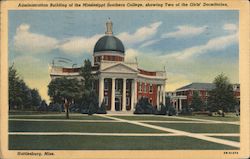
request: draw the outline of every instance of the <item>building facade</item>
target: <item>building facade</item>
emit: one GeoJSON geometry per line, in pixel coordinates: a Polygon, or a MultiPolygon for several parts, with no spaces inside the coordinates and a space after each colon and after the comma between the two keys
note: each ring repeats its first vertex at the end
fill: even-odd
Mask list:
{"type": "MultiPolygon", "coordinates": [[[[150,71],[143,69],[139,67],[137,62],[126,62],[125,59],[126,52],[123,44],[121,40],[114,36],[112,29],[113,25],[112,21],[108,20],[106,24],[107,29],[104,36],[99,39],[96,43],[94,47],[93,56],[93,60],[92,73],[97,79],[94,85],[94,89],[95,89],[98,95],[99,101],[99,106],[104,101],[107,110],[112,112],[119,111],[134,111],[136,103],[139,99],[143,97],[147,97],[150,103],[154,106],[158,108],[161,103],[165,104],[166,70],[158,71],[150,71]]],[[[68,78],[82,78],[79,74],[80,68],[64,68],[66,67],[51,65],[49,71],[50,69],[50,75],[52,80],[60,77],[64,76],[68,78]]]]}
{"type": "MultiPolygon", "coordinates": [[[[209,94],[209,90],[210,91],[215,88],[215,85],[212,83],[191,83],[191,84],[181,87],[177,89],[173,92],[166,92],[166,96],[169,97],[172,104],[175,108],[177,111],[181,111],[183,105],[190,105],[192,102],[194,92],[197,92],[203,102],[206,103],[208,99],[209,94]]],[[[240,103],[240,85],[238,84],[233,84],[233,87],[234,95],[238,100],[240,103]]]]}

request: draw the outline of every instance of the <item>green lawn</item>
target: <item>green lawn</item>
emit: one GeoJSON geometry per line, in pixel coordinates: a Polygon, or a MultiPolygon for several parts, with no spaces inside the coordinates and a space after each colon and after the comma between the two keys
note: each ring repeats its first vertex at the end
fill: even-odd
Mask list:
{"type": "Polygon", "coordinates": [[[101,136],[41,136],[10,135],[9,136],[9,149],[14,150],[63,150],[67,149],[68,150],[195,150],[210,150],[221,149],[219,150],[228,149],[234,150],[238,148],[236,148],[220,144],[218,144],[201,140],[188,137],[181,136],[175,137],[123,137],[101,136]]]}
{"type": "Polygon", "coordinates": [[[235,115],[230,114],[228,115],[224,116],[226,117],[217,116],[213,116],[201,115],[185,116],[179,116],[182,117],[191,118],[202,119],[209,120],[224,121],[239,121],[240,119],[240,117],[235,115]]]}
{"type": "Polygon", "coordinates": [[[173,118],[175,117],[161,116],[155,116],[157,115],[153,116],[148,116],[140,115],[136,115],[134,116],[112,116],[114,117],[127,120],[151,120],[166,121],[191,121],[189,120],[183,119],[173,118]]]}
{"type": "Polygon", "coordinates": [[[147,123],[150,124],[155,125],[163,127],[175,129],[189,132],[196,133],[239,133],[239,125],[225,124],[218,123],[214,124],[210,124],[196,123],[147,123]]]}
{"type": "MultiPolygon", "coordinates": [[[[54,115],[48,116],[50,115],[46,116],[48,115],[44,116],[32,116],[34,115],[30,116],[29,115],[23,116],[24,115],[20,116],[22,115],[18,116],[11,116],[8,118],[15,119],[64,119],[66,120],[65,114],[62,114],[58,115],[54,115]]],[[[105,118],[98,116],[93,115],[89,116],[88,115],[84,115],[78,114],[80,115],[71,115],[69,120],[110,120],[112,119],[105,118]]]]}
{"type": "Polygon", "coordinates": [[[38,111],[19,111],[21,110],[17,111],[13,111],[13,110],[9,112],[9,115],[31,115],[38,114],[36,115],[43,114],[66,114],[62,112],[44,112],[40,111],[42,112],[38,111]]]}
{"type": "Polygon", "coordinates": [[[9,121],[9,131],[12,132],[83,132],[104,133],[166,133],[166,132],[154,129],[144,127],[126,123],[118,123],[120,122],[114,123],[103,123],[73,122],[58,122],[52,121],[54,122],[47,121],[49,122],[42,121],[36,122],[38,121],[9,121]]]}

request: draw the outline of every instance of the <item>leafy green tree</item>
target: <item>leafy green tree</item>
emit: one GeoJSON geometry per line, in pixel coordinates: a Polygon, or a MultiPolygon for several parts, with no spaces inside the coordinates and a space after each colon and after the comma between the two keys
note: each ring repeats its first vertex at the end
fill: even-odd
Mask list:
{"type": "Polygon", "coordinates": [[[22,101],[20,97],[16,95],[21,91],[19,87],[20,82],[20,78],[17,73],[16,68],[15,70],[14,65],[13,65],[9,67],[8,73],[9,77],[8,75],[9,87],[9,109],[18,109],[19,105],[21,105],[22,101]]]}
{"type": "Polygon", "coordinates": [[[40,103],[41,102],[41,98],[37,90],[35,89],[30,89],[26,84],[22,78],[21,79],[17,72],[17,71],[14,67],[14,65],[10,66],[8,71],[9,91],[9,108],[10,110],[15,109],[22,110],[26,109],[27,110],[32,110],[36,108],[40,103]]]}
{"type": "Polygon", "coordinates": [[[235,109],[236,104],[237,106],[237,101],[235,97],[234,96],[233,88],[228,78],[224,74],[220,74],[215,78],[213,82],[215,85],[216,86],[215,89],[214,89],[209,92],[208,103],[208,110],[212,112],[221,111],[222,111],[221,115],[225,117],[225,113],[223,112],[227,112],[235,109]]]}
{"type": "Polygon", "coordinates": [[[37,89],[31,89],[30,94],[31,92],[32,102],[31,100],[32,106],[39,107],[42,101],[38,91],[37,89]]]}
{"type": "Polygon", "coordinates": [[[74,78],[73,79],[69,79],[65,77],[61,78],[57,78],[51,81],[48,86],[48,94],[53,102],[54,103],[64,104],[64,106],[66,110],[66,117],[68,120],[69,116],[69,109],[70,105],[81,97],[82,93],[80,81],[74,78]]]}
{"type": "Polygon", "coordinates": [[[98,100],[97,94],[96,93],[93,89],[93,85],[95,81],[94,75],[92,73],[92,68],[91,61],[87,59],[88,60],[84,60],[84,65],[81,69],[80,73],[82,77],[84,80],[83,87],[82,85],[83,94],[81,100],[82,98],[82,104],[81,106],[82,112],[85,112],[91,115],[92,114],[97,113],[99,105],[98,100]]]}
{"type": "Polygon", "coordinates": [[[193,108],[194,111],[200,111],[204,110],[204,104],[201,99],[199,95],[199,92],[198,91],[194,91],[193,93],[192,102],[190,106],[192,108],[193,108]]]}
{"type": "Polygon", "coordinates": [[[94,77],[92,73],[91,74],[92,68],[91,61],[87,59],[88,60],[84,60],[84,65],[81,70],[80,73],[81,75],[84,79],[84,90],[89,91],[91,91],[93,88],[93,84],[92,86],[94,79],[94,77]]]}

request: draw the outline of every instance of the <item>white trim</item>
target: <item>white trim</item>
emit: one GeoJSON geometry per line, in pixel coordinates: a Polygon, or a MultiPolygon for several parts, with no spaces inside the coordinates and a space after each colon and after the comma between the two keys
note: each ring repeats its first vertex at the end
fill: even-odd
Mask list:
{"type": "Polygon", "coordinates": [[[93,56],[94,54],[94,58],[95,57],[106,55],[111,56],[117,56],[124,57],[125,55],[126,54],[121,52],[115,51],[100,51],[98,52],[94,52],[93,56]]]}
{"type": "MultiPolygon", "coordinates": [[[[7,134],[12,135],[46,135],[46,136],[48,135],[52,136],[53,135],[59,136],[58,135],[73,135],[90,136],[149,136],[147,137],[156,136],[185,136],[181,134],[171,133],[93,133],[75,132],[10,132],[7,134]]],[[[233,134],[235,133],[230,134],[212,133],[197,133],[197,135],[212,136],[225,136],[234,137],[238,137],[241,135],[239,134],[233,134]]]]}

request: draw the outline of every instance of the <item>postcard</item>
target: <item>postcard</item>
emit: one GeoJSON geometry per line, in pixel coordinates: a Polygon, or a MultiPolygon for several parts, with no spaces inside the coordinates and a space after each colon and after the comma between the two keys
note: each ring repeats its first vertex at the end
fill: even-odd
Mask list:
{"type": "Polygon", "coordinates": [[[128,1],[49,1],[42,0],[28,1],[18,1],[1,1],[1,102],[0,157],[4,159],[35,158],[77,159],[136,158],[158,159],[169,158],[173,159],[190,158],[249,158],[249,67],[249,2],[244,0],[238,1],[228,1],[224,0],[214,1],[172,1],[168,0],[152,1],[147,0],[139,1],[132,0],[128,1]]]}

